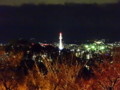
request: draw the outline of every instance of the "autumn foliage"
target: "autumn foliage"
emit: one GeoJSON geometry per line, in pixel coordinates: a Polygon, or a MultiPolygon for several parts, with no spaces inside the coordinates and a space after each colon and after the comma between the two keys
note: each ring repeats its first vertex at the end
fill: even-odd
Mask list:
{"type": "Polygon", "coordinates": [[[115,49],[111,52],[113,53],[111,57],[110,58],[106,58],[103,54],[104,59],[102,62],[94,61],[94,64],[87,69],[85,66],[85,64],[81,64],[77,62],[75,64],[61,63],[56,62],[54,63],[49,62],[48,58],[44,58],[44,60],[43,61],[47,69],[47,74],[40,71],[40,68],[35,61],[34,65],[32,69],[27,68],[27,73],[25,73],[25,71],[23,67],[21,67],[21,63],[24,52],[20,52],[14,53],[12,52],[8,55],[6,55],[4,51],[1,51],[0,54],[0,90],[120,90],[120,48],[115,49]]]}

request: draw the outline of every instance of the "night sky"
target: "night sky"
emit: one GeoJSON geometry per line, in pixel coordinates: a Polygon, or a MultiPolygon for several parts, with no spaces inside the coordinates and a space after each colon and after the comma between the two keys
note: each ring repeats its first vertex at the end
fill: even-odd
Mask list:
{"type": "Polygon", "coordinates": [[[95,3],[100,4],[112,3],[116,3],[120,1],[118,0],[0,0],[0,5],[12,5],[17,6],[15,5],[19,6],[17,5],[28,4],[42,4],[40,3],[45,4],[58,4],[71,3],[78,3],[87,4],[91,4],[95,3]]]}
{"type": "Polygon", "coordinates": [[[67,0],[61,1],[63,0],[58,0],[55,2],[56,0],[0,0],[0,5],[1,3],[0,10],[0,42],[6,42],[20,38],[28,39],[33,38],[34,38],[38,41],[44,42],[43,41],[53,42],[57,42],[58,40],[58,34],[59,32],[63,32],[64,42],[67,43],[72,43],[76,41],[80,41],[82,42],[86,40],[97,39],[104,39],[102,38],[108,39],[111,41],[119,41],[120,39],[120,4],[118,0],[92,0],[92,2],[88,2],[91,0],[67,0]],[[75,4],[65,4],[66,2],[69,3],[77,3],[75,4]],[[50,4],[54,4],[55,5],[50,5],[50,4]]]}

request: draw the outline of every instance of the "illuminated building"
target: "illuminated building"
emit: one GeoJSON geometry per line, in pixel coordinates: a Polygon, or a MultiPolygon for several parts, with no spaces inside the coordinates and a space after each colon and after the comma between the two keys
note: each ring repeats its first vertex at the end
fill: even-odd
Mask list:
{"type": "Polygon", "coordinates": [[[59,50],[63,50],[64,46],[63,45],[62,38],[63,40],[62,33],[60,31],[59,36],[59,50]]]}

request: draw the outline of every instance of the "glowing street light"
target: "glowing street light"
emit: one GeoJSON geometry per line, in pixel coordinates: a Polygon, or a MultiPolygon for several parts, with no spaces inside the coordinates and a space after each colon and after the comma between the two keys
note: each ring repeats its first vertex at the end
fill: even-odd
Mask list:
{"type": "Polygon", "coordinates": [[[95,46],[91,46],[92,49],[95,49],[95,46]]]}
{"type": "Polygon", "coordinates": [[[101,46],[100,49],[103,50],[106,48],[103,46],[101,46]]]}
{"type": "Polygon", "coordinates": [[[85,48],[88,48],[90,46],[86,45],[85,44],[85,48]]]}

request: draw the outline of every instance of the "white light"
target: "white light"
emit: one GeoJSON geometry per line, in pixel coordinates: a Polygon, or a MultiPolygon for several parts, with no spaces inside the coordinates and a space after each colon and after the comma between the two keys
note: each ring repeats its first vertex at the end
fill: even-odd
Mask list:
{"type": "Polygon", "coordinates": [[[76,50],[72,49],[70,50],[74,52],[76,50]]]}
{"type": "Polygon", "coordinates": [[[84,46],[87,48],[90,46],[86,45],[84,46]]]}
{"type": "Polygon", "coordinates": [[[81,49],[77,49],[78,53],[80,50],[81,49]]]}
{"type": "Polygon", "coordinates": [[[93,49],[96,47],[94,46],[90,47],[93,49]]]}
{"type": "Polygon", "coordinates": [[[87,59],[90,59],[90,55],[88,53],[86,56],[87,59]]]}
{"type": "Polygon", "coordinates": [[[95,42],[98,44],[99,44],[103,43],[100,41],[95,42]]]}

